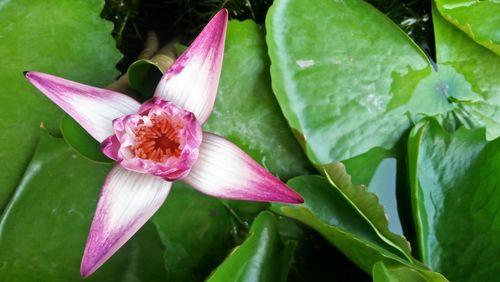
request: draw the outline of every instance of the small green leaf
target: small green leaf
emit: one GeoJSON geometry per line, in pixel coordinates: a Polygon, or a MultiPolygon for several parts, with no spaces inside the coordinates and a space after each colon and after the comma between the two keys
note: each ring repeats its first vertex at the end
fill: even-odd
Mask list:
{"type": "Polygon", "coordinates": [[[407,282],[444,282],[448,281],[445,277],[440,274],[435,272],[422,270],[418,270],[405,266],[387,266],[382,262],[377,262],[373,268],[372,274],[374,282],[398,282],[402,281],[407,282]]]}
{"type": "Polygon", "coordinates": [[[419,123],[412,131],[408,145],[410,180],[414,214],[419,247],[418,251],[424,262],[431,266],[431,268],[442,273],[452,281],[495,281],[500,273],[500,265],[496,263],[500,247],[500,223],[498,215],[500,208],[500,191],[497,186],[500,181],[500,138],[490,142],[486,142],[484,129],[469,130],[462,128],[451,134],[441,127],[436,119],[429,118],[419,123]]]}
{"type": "Polygon", "coordinates": [[[266,212],[262,212],[255,219],[251,227],[248,238],[244,241],[242,245],[233,250],[223,263],[214,271],[207,281],[211,282],[224,281],[287,281],[287,276],[289,267],[295,244],[291,241],[283,245],[280,240],[277,227],[277,221],[273,214],[266,212]]]}
{"type": "Polygon", "coordinates": [[[215,267],[222,261],[234,245],[234,237],[238,231],[232,220],[230,213],[218,199],[204,195],[182,182],[176,182],[166,201],[151,220],[156,227],[165,247],[164,258],[164,264],[167,274],[167,281],[200,281],[206,278],[215,267]]]}
{"type": "Polygon", "coordinates": [[[465,33],[478,43],[488,48],[500,56],[500,2],[493,0],[474,1],[468,0],[435,0],[436,7],[442,16],[447,20],[465,33]]]}
{"type": "MultiPolygon", "coordinates": [[[[42,130],[39,143],[13,198],[0,220],[0,277],[5,281],[82,281],[79,268],[92,218],[104,179],[111,166],[90,161],[81,157],[61,139],[49,136],[47,132],[42,130]]],[[[130,277],[134,277],[134,281],[156,281],[166,276],[161,257],[164,248],[153,226],[148,224],[137,234],[94,274],[84,281],[129,281],[130,277]]]]}
{"type": "Polygon", "coordinates": [[[0,155],[2,176],[0,180],[0,210],[2,210],[22,176],[32,154],[38,139],[40,123],[51,132],[57,132],[62,111],[27,82],[22,75],[23,71],[32,70],[45,72],[84,83],[103,86],[113,80],[119,72],[114,67],[121,56],[111,35],[112,24],[102,19],[100,13],[104,4],[104,0],[76,1],[58,1],[54,0],[42,1],[14,0],[0,3],[0,17],[4,24],[0,25],[1,42],[0,55],[4,59],[0,67],[0,84],[2,88],[0,92],[0,126],[3,130],[0,136],[0,155]]]}
{"type": "Polygon", "coordinates": [[[226,44],[222,72],[216,102],[211,116],[205,125],[204,129],[224,136],[238,145],[272,173],[285,180],[297,175],[308,174],[313,170],[290,130],[280,110],[272,91],[269,70],[269,61],[264,36],[264,29],[251,21],[230,21],[228,26],[226,44]]]}
{"type": "Polygon", "coordinates": [[[132,88],[142,94],[142,98],[147,99],[152,97],[155,89],[158,83],[163,75],[162,71],[158,64],[150,60],[146,59],[142,59],[137,61],[136,61],[130,65],[127,71],[130,85],[132,88]]]}
{"type": "Polygon", "coordinates": [[[114,162],[102,153],[99,143],[89,134],[72,118],[67,114],[62,117],[60,124],[60,129],[66,142],[74,149],[79,153],[86,158],[93,161],[105,163],[110,163],[114,162]]]}

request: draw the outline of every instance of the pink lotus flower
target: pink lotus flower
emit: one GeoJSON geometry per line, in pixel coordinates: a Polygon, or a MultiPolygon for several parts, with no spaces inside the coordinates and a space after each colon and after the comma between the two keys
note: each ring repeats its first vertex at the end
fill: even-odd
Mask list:
{"type": "Polygon", "coordinates": [[[209,23],[191,45],[178,59],[162,78],[154,93],[154,98],[142,104],[127,96],[113,91],[88,86],[39,72],[26,72],[25,76],[30,82],[72,117],[99,142],[104,153],[117,162],[105,181],[95,213],[81,264],[81,276],[88,277],[119,249],[158,209],[166,199],[173,181],[182,180],[203,193],[222,198],[231,199],[293,203],[303,203],[302,197],[268,172],[236,146],[224,138],[202,131],[201,127],[212,111],[221,70],[227,22],[227,10],[221,10],[209,23]]]}

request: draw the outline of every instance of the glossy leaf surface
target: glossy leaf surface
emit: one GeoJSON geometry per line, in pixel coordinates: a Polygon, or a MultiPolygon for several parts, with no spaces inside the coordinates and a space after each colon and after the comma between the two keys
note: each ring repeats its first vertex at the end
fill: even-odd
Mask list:
{"type": "Polygon", "coordinates": [[[500,272],[500,265],[496,264],[497,255],[500,251],[500,222],[497,217],[500,206],[500,192],[498,188],[500,163],[500,138],[486,143],[484,129],[469,130],[462,128],[451,134],[444,130],[435,119],[429,119],[418,124],[411,133],[408,146],[414,213],[421,257],[431,268],[442,273],[452,281],[494,281],[500,272]]]}
{"type": "Polygon", "coordinates": [[[481,89],[475,86],[486,87],[498,77],[486,72],[493,63],[499,70],[496,59],[488,65],[474,64],[475,70],[486,75],[475,80],[449,65],[437,65],[437,72],[421,50],[400,30],[381,13],[365,2],[356,0],[336,1],[321,1],[279,0],[274,2],[266,20],[267,34],[266,39],[269,49],[273,87],[280,105],[291,127],[296,130],[299,141],[305,146],[309,158],[316,166],[353,158],[378,147],[391,150],[409,128],[412,122],[420,119],[422,115],[446,114],[452,112],[468,127],[481,127],[486,125],[490,138],[500,135],[498,119],[495,118],[499,109],[497,101],[499,94],[491,89],[481,89]],[[468,118],[468,113],[475,113],[472,118],[468,118]]]}
{"type": "Polygon", "coordinates": [[[118,73],[114,66],[121,56],[115,46],[115,42],[111,36],[112,24],[99,17],[104,4],[103,0],[79,1],[34,1],[16,0],[14,1],[3,1],[0,5],[0,17],[3,23],[0,27],[1,41],[0,56],[4,59],[0,68],[0,100],[0,126],[4,132],[0,137],[0,153],[2,177],[0,181],[0,208],[1,210],[20,179],[36,144],[41,122],[50,130],[57,131],[59,120],[62,112],[24,79],[22,72],[28,70],[42,71],[85,83],[102,86],[111,81],[118,73]]]}
{"type": "Polygon", "coordinates": [[[500,2],[493,0],[480,1],[464,0],[435,0],[436,6],[442,16],[455,26],[460,29],[478,43],[488,48],[500,56],[500,2]]]}

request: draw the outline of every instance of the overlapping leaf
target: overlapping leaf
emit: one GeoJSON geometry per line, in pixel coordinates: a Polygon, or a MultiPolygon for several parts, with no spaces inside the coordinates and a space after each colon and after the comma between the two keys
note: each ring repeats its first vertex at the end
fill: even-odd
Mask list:
{"type": "Polygon", "coordinates": [[[480,1],[464,0],[435,0],[436,6],[443,17],[460,29],[478,43],[488,48],[500,56],[500,2],[493,0],[480,1]]]}
{"type": "Polygon", "coordinates": [[[500,163],[500,138],[490,142],[485,141],[484,129],[469,130],[462,128],[451,134],[445,131],[434,118],[419,124],[412,132],[409,142],[409,158],[414,210],[420,254],[425,262],[454,281],[495,281],[500,271],[500,266],[496,262],[500,247],[500,223],[499,219],[500,201],[500,192],[498,188],[500,163]]]}
{"type": "Polygon", "coordinates": [[[373,229],[383,241],[400,251],[408,260],[412,261],[410,246],[409,242],[403,237],[394,233],[389,230],[389,223],[383,206],[380,204],[376,195],[367,191],[365,186],[361,185],[352,185],[351,178],[346,172],[344,165],[341,163],[334,163],[325,167],[325,173],[328,179],[332,184],[361,216],[371,225],[373,229]]]}
{"type": "Polygon", "coordinates": [[[387,266],[382,262],[377,262],[373,268],[372,274],[374,282],[399,282],[403,281],[408,282],[442,282],[449,281],[439,273],[423,270],[418,270],[405,266],[387,266]]]}
{"type": "Polygon", "coordinates": [[[391,264],[411,264],[402,251],[393,245],[389,244],[380,238],[369,223],[347,202],[340,192],[333,187],[325,178],[318,176],[304,176],[294,178],[287,183],[302,195],[305,200],[304,204],[298,205],[289,205],[273,204],[271,209],[282,214],[294,218],[315,229],[339,249],[357,265],[369,274],[373,265],[380,260],[385,261],[391,264]]]}

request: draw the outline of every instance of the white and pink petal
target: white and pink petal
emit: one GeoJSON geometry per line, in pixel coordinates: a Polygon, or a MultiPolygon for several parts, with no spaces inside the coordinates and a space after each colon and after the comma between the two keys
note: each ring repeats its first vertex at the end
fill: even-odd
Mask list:
{"type": "Polygon", "coordinates": [[[113,133],[112,121],[121,116],[137,112],[140,106],[138,102],[131,98],[123,94],[109,90],[89,86],[47,74],[38,72],[31,71],[25,73],[27,80],[31,83],[78,122],[92,137],[101,142],[113,133]]]}
{"type": "Polygon", "coordinates": [[[160,81],[155,91],[154,95],[168,101],[170,101],[187,110],[194,113],[199,122],[203,124],[209,116],[213,107],[217,91],[222,65],[228,14],[225,9],[217,13],[188,48],[176,61],[164,75],[160,81]]]}
{"type": "Polygon", "coordinates": [[[97,269],[106,261],[126,242],[136,233],[159,208],[167,197],[171,187],[171,182],[168,182],[159,177],[129,171],[117,165],[110,172],[104,184],[93,220],[84,253],[81,265],[81,273],[82,277],[87,277],[97,269]]]}
{"type": "Polygon", "coordinates": [[[198,159],[188,176],[182,180],[185,181],[196,189],[206,194],[221,198],[241,200],[263,201],[289,203],[302,203],[303,199],[300,195],[270,173],[266,170],[234,144],[227,140],[214,134],[208,133],[204,133],[199,155],[198,159]]]}

